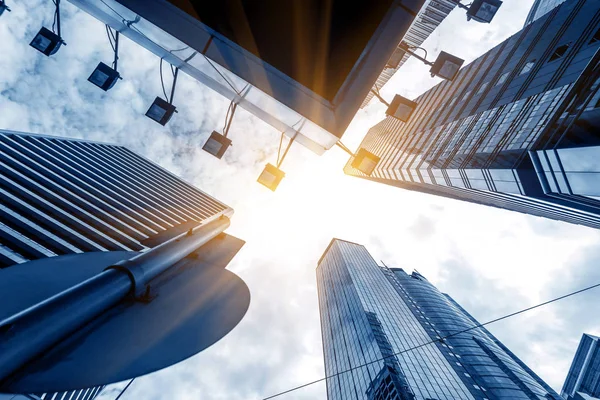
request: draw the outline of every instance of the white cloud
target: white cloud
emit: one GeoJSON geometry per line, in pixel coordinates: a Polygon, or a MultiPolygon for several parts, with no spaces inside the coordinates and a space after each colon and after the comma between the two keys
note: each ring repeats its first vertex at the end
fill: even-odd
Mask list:
{"type": "MultiPolygon", "coordinates": [[[[600,243],[597,231],[509,212],[411,192],[342,175],[347,155],[335,149],[320,158],[295,145],[282,167],[288,174],[275,194],[254,182],[266,162],[275,162],[279,132],[239,109],[230,132],[234,145],[220,162],[199,149],[213,129],[221,129],[229,101],[181,74],[175,99],[179,112],[165,128],[143,116],[154,97],[161,94],[157,57],[124,38],[119,67],[124,78],[110,92],[103,93],[85,80],[99,61],[111,61],[111,52],[102,24],[65,2],[63,28],[67,45],[49,59],[27,46],[43,20],[47,25],[53,13],[48,1],[33,0],[12,5],[13,12],[0,18],[0,124],[2,128],[92,139],[118,143],[142,154],[232,206],[236,210],[230,231],[248,242],[228,268],[240,275],[251,288],[252,302],[248,314],[236,329],[216,345],[187,361],[137,380],[122,399],[258,399],[323,376],[322,351],[315,277],[316,262],[333,236],[365,244],[376,259],[408,270],[416,268],[482,321],[532,304],[571,287],[557,285],[578,266],[590,266],[592,261],[573,258],[600,243]]],[[[555,388],[559,390],[575,346],[583,330],[599,326],[600,322],[582,324],[571,321],[580,318],[578,301],[572,300],[560,308],[550,308],[490,327],[507,345],[555,388]]],[[[457,9],[425,45],[432,55],[443,49],[471,60],[519,29],[532,1],[506,0],[495,21],[489,25],[466,23],[464,14],[457,9]]],[[[411,60],[381,92],[388,99],[398,92],[414,97],[438,81],[430,78],[425,67],[411,60]]],[[[359,113],[343,139],[353,149],[371,126],[383,117],[383,106],[375,103],[359,113]]],[[[281,397],[285,399],[325,398],[323,383],[281,397]]],[[[590,298],[597,301],[599,293],[589,293],[590,298]]],[[[114,392],[106,392],[105,399],[114,398],[114,392]]]]}

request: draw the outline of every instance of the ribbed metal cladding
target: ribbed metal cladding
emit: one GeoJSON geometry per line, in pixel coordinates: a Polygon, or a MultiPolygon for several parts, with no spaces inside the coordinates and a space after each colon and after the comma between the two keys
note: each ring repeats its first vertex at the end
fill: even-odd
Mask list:
{"type": "Polygon", "coordinates": [[[217,214],[231,212],[230,208],[153,163],[123,147],[109,144],[6,131],[0,131],[0,262],[2,268],[44,257],[89,251],[144,250],[148,241],[160,234],[167,240],[168,232],[191,226],[217,214]]]}
{"type": "MultiPolygon", "coordinates": [[[[121,146],[96,142],[0,130],[0,268],[18,268],[19,264],[46,257],[93,251],[115,251],[119,250],[140,251],[156,246],[210,218],[234,213],[232,209],[145,158],[121,146]]],[[[30,395],[26,397],[47,400],[93,400],[104,387],[94,387],[75,391],[30,395]]]]}

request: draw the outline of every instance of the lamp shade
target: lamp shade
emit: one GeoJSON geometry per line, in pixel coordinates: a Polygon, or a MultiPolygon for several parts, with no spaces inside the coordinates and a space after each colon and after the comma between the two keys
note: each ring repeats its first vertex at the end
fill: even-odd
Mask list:
{"type": "Polygon", "coordinates": [[[176,111],[176,107],[159,97],[156,97],[153,103],[148,110],[145,115],[151,119],[164,126],[171,118],[176,111]]]}
{"type": "Polygon", "coordinates": [[[45,55],[48,56],[55,54],[58,50],[63,42],[60,36],[59,36],[43,26],[31,42],[30,45],[31,46],[45,55]]]}
{"type": "Polygon", "coordinates": [[[500,0],[474,0],[467,12],[467,18],[468,20],[472,19],[478,22],[486,23],[490,23],[496,14],[503,2],[500,0]]]}
{"type": "Polygon", "coordinates": [[[370,176],[379,162],[381,158],[377,156],[363,148],[360,148],[351,163],[351,166],[366,175],[370,176]]]}
{"type": "Polygon", "coordinates": [[[285,173],[278,168],[271,164],[267,164],[261,174],[257,180],[260,183],[271,190],[275,191],[281,181],[285,176],[285,173]]]}
{"type": "Polygon", "coordinates": [[[418,104],[417,103],[397,94],[390,104],[387,110],[386,109],[386,114],[407,123],[418,104]]]}
{"type": "Polygon", "coordinates": [[[92,83],[105,91],[106,91],[113,87],[117,81],[120,77],[119,73],[114,69],[102,62],[100,62],[96,68],[92,73],[88,79],[88,81],[92,83]]]}
{"type": "Polygon", "coordinates": [[[214,130],[202,148],[205,151],[211,154],[217,158],[221,159],[227,150],[230,145],[231,147],[232,142],[230,139],[219,133],[214,130]]]}
{"type": "Polygon", "coordinates": [[[438,76],[442,78],[450,81],[454,80],[460,69],[464,63],[464,60],[443,51],[442,50],[430,70],[431,74],[434,76],[438,76]]]}

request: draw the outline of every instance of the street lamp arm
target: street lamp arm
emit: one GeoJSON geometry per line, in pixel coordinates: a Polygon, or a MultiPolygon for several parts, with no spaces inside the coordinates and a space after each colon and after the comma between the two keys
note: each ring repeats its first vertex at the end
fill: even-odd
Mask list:
{"type": "Polygon", "coordinates": [[[335,144],[350,155],[351,157],[355,157],[356,155],[345,146],[341,141],[337,141],[335,144]]]}

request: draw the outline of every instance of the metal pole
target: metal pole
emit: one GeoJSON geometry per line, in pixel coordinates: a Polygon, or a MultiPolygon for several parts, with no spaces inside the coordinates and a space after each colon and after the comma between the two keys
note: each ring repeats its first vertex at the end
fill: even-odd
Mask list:
{"type": "Polygon", "coordinates": [[[450,0],[454,3],[460,8],[462,8],[468,11],[471,8],[468,6],[464,5],[458,0],[450,0]]]}
{"type": "Polygon", "coordinates": [[[118,54],[119,38],[119,31],[116,31],[115,40],[115,45],[114,64],[114,70],[117,71],[118,54]]]}
{"type": "Polygon", "coordinates": [[[170,96],[170,100],[169,103],[172,104],[173,102],[175,90],[177,79],[179,70],[178,66],[175,70],[171,92],[170,96]]]}
{"type": "Polygon", "coordinates": [[[56,0],[56,7],[57,25],[57,33],[59,37],[62,41],[61,31],[60,12],[60,0],[56,0]]]}
{"type": "Polygon", "coordinates": [[[119,262],[93,277],[0,322],[0,382],[6,379],[30,362],[108,309],[114,306],[131,294],[138,295],[144,292],[149,282],[155,277],[168,269],[177,262],[193,252],[225,230],[229,225],[229,218],[222,215],[197,227],[133,258],[119,262]]]}
{"type": "Polygon", "coordinates": [[[400,46],[402,50],[406,51],[405,52],[418,59],[427,65],[432,66],[434,65],[434,63],[429,61],[425,58],[420,56],[412,51],[406,46],[400,46]]]}
{"type": "Polygon", "coordinates": [[[298,134],[298,131],[295,131],[295,133],[293,137],[290,140],[281,158],[277,164],[277,168],[281,168],[280,167],[284,160],[291,146],[295,139],[298,134]]]}
{"type": "Polygon", "coordinates": [[[384,104],[389,107],[390,106],[389,103],[382,98],[377,91],[373,90],[370,91],[384,104]]]}
{"type": "Polygon", "coordinates": [[[335,144],[346,152],[352,157],[356,156],[355,155],[355,154],[350,151],[344,144],[339,141],[335,143],[335,144]]]}

